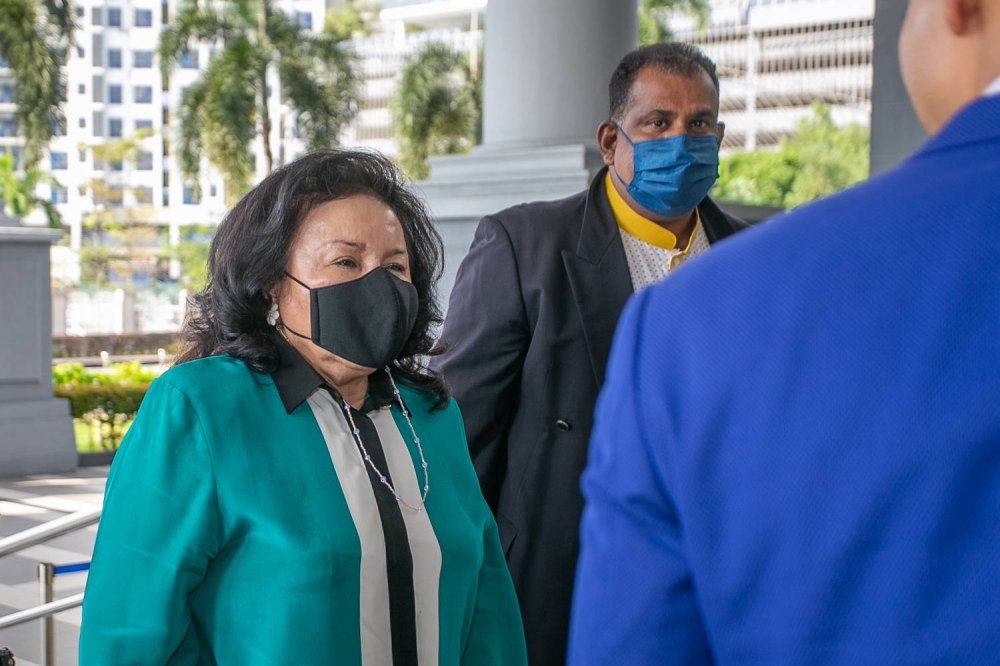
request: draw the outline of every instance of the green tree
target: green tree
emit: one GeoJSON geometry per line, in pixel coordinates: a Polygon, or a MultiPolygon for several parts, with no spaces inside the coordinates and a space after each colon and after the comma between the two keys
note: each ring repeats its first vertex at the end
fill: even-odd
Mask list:
{"type": "Polygon", "coordinates": [[[287,14],[274,8],[271,0],[235,0],[199,4],[197,0],[186,0],[173,22],[161,35],[159,49],[163,74],[168,77],[184,54],[197,43],[222,44],[199,77],[183,94],[179,114],[178,156],[184,176],[196,178],[203,154],[224,176],[227,200],[233,203],[249,186],[252,162],[251,143],[256,137],[262,141],[265,173],[272,171],[274,161],[270,144],[272,121],[268,101],[268,82],[273,72],[279,82],[281,95],[298,115],[297,123],[310,150],[338,144],[339,132],[356,115],[361,81],[353,54],[344,47],[342,37],[314,33],[296,25],[287,14]]]}
{"type": "Polygon", "coordinates": [[[867,178],[869,165],[869,130],[858,125],[839,127],[833,122],[829,106],[816,103],[812,116],[801,121],[795,133],[783,141],[776,150],[740,151],[724,157],[720,164],[720,177],[712,194],[718,199],[757,205],[766,205],[790,208],[839,191],[867,178]]]}
{"type": "Polygon", "coordinates": [[[409,176],[416,180],[426,178],[430,171],[425,159],[430,155],[466,152],[481,140],[481,102],[482,96],[481,77],[475,76],[471,70],[468,55],[457,52],[444,43],[429,43],[408,59],[391,103],[393,126],[400,143],[400,161],[409,176]]]}
{"type": "Polygon", "coordinates": [[[2,154],[0,158],[0,199],[5,203],[5,212],[9,215],[24,218],[39,208],[44,211],[50,227],[62,227],[62,217],[50,201],[37,195],[38,186],[45,184],[55,186],[59,185],[55,178],[34,166],[26,168],[23,172],[17,171],[11,154],[2,154]]]}
{"type": "Polygon", "coordinates": [[[711,12],[708,0],[640,0],[639,9],[639,45],[646,45],[668,41],[673,38],[666,20],[666,14],[672,11],[682,11],[695,17],[698,22],[699,29],[704,29],[708,24],[711,12]]]}
{"type": "Polygon", "coordinates": [[[60,106],[65,98],[65,85],[62,79],[62,65],[65,61],[74,28],[71,3],[67,0],[0,0],[0,58],[6,60],[14,74],[16,103],[15,120],[24,139],[23,164],[28,167],[36,166],[56,128],[66,123],[60,106]]]}
{"type": "Polygon", "coordinates": [[[333,38],[344,41],[359,37],[365,37],[370,36],[372,23],[376,19],[379,7],[378,3],[365,0],[347,0],[336,5],[326,12],[324,24],[324,33],[333,38]]]}

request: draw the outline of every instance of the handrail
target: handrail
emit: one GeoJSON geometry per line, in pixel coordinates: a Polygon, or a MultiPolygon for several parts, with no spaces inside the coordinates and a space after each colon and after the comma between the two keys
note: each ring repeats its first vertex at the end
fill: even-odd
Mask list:
{"type": "Polygon", "coordinates": [[[20,551],[73,531],[95,524],[99,521],[101,514],[101,508],[81,510],[28,529],[13,535],[0,539],[0,557],[20,551]]]}
{"type": "Polygon", "coordinates": [[[0,617],[0,630],[45,617],[82,605],[84,594],[80,593],[75,595],[0,617]]]}

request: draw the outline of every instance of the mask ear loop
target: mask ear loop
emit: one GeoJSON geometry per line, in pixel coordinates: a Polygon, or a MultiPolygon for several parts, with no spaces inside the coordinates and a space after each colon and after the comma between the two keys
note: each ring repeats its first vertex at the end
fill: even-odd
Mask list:
{"type": "MultiPolygon", "coordinates": [[[[625,132],[618,122],[612,122],[619,135],[625,139],[625,140],[634,151],[635,144],[625,132]]],[[[616,164],[612,164],[611,169],[615,176],[623,186],[628,187],[630,183],[626,183],[617,170],[616,164]]]]}
{"type": "MultiPolygon", "coordinates": [[[[287,331],[300,338],[305,340],[312,341],[311,337],[300,334],[289,327],[279,319],[276,325],[280,333],[281,332],[287,331]]],[[[285,276],[286,276],[306,289],[311,291],[311,288],[295,277],[286,271],[283,271],[285,276]]],[[[286,335],[282,335],[285,337],[286,341],[290,343],[286,335]]],[[[274,306],[276,310],[276,304],[274,306]]]]}

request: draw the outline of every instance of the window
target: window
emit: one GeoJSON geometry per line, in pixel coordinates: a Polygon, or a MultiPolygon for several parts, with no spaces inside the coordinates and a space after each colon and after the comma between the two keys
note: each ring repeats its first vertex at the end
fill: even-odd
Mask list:
{"type": "Polygon", "coordinates": [[[51,196],[50,200],[52,204],[64,204],[68,202],[68,189],[60,185],[51,185],[51,196]]]}
{"type": "Polygon", "coordinates": [[[93,7],[92,10],[92,25],[99,26],[103,25],[102,16],[102,7],[93,7]]]}
{"type": "Polygon", "coordinates": [[[152,25],[153,14],[152,10],[146,9],[135,9],[135,16],[134,27],[151,27],[152,25]]]}
{"type": "Polygon", "coordinates": [[[67,135],[67,126],[66,121],[63,117],[59,119],[50,121],[50,130],[53,136],[61,137],[67,135]]]}
{"type": "Polygon", "coordinates": [[[137,119],[135,122],[135,130],[151,130],[153,127],[153,121],[149,119],[137,119]]]}
{"type": "Polygon", "coordinates": [[[153,60],[153,51],[133,51],[133,66],[136,68],[152,68],[153,60]]]}
{"type": "Polygon", "coordinates": [[[182,68],[189,69],[199,69],[199,53],[196,51],[189,51],[183,53],[181,56],[180,64],[182,68]]]}
{"type": "Polygon", "coordinates": [[[7,117],[5,118],[0,118],[0,137],[12,137],[17,136],[17,125],[13,118],[7,117]]]}
{"type": "Polygon", "coordinates": [[[123,202],[123,187],[109,187],[108,192],[107,203],[111,205],[121,205],[123,202]]]}
{"type": "Polygon", "coordinates": [[[0,68],[5,68],[9,67],[9,61],[4,57],[0,56],[0,68]]]}
{"type": "Polygon", "coordinates": [[[152,103],[153,89],[151,86],[135,86],[134,91],[134,99],[135,103],[144,104],[148,104],[152,103]]]}
{"type": "Polygon", "coordinates": [[[68,154],[65,152],[52,152],[50,155],[51,170],[68,170],[68,154]]]}
{"type": "Polygon", "coordinates": [[[185,185],[183,189],[183,204],[194,205],[201,203],[194,185],[185,185]]]}
{"type": "Polygon", "coordinates": [[[210,196],[213,197],[217,196],[217,190],[216,185],[212,184],[210,187],[210,196]]]}
{"type": "Polygon", "coordinates": [[[312,13],[309,12],[295,11],[295,22],[299,28],[306,29],[312,29],[313,21],[312,13]]]}
{"type": "Polygon", "coordinates": [[[86,149],[79,149],[78,154],[78,158],[80,162],[84,162],[85,163],[87,159],[87,154],[86,149]]]}
{"type": "Polygon", "coordinates": [[[165,189],[164,188],[163,193],[162,202],[164,207],[170,206],[169,205],[169,190],[165,189]]]}
{"type": "Polygon", "coordinates": [[[115,172],[119,172],[123,171],[123,164],[122,160],[113,161],[108,162],[108,169],[115,172]]]}
{"type": "Polygon", "coordinates": [[[120,49],[109,49],[108,52],[107,66],[110,68],[122,68],[122,53],[120,49]]]}
{"type": "Polygon", "coordinates": [[[122,104],[122,89],[121,85],[110,85],[108,89],[108,99],[109,103],[114,104],[122,104]]]}
{"type": "Polygon", "coordinates": [[[152,153],[143,151],[137,154],[136,159],[136,169],[142,171],[148,171],[153,169],[153,157],[152,153]]]}
{"type": "Polygon", "coordinates": [[[133,194],[138,204],[151,204],[153,199],[153,188],[148,186],[141,186],[133,189],[133,194]]]}
{"type": "Polygon", "coordinates": [[[123,124],[121,118],[109,118],[109,128],[108,133],[109,137],[122,137],[123,124]]]}
{"type": "Polygon", "coordinates": [[[107,25],[113,27],[121,27],[121,9],[116,7],[108,8],[107,25]]]}
{"type": "Polygon", "coordinates": [[[15,103],[15,93],[13,84],[5,83],[0,85],[0,104],[8,104],[15,103]]]}
{"type": "Polygon", "coordinates": [[[81,95],[86,93],[86,88],[85,84],[80,83],[82,84],[78,84],[78,94],[82,94],[81,95]]]}
{"type": "Polygon", "coordinates": [[[82,117],[78,119],[78,124],[79,128],[86,128],[86,119],[82,117]]]}

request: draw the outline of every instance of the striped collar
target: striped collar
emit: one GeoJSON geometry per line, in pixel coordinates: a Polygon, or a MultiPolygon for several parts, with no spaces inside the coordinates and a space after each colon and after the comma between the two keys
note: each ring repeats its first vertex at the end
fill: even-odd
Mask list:
{"type": "MultiPolygon", "coordinates": [[[[652,246],[667,250],[677,250],[677,237],[670,231],[658,224],[644,217],[632,209],[616,189],[609,170],[605,177],[605,187],[612,212],[619,227],[624,231],[652,246]]],[[[685,253],[690,247],[700,224],[700,214],[696,207],[695,212],[695,225],[688,239],[688,247],[684,248],[685,253]]]]}
{"type": "MultiPolygon", "coordinates": [[[[275,333],[274,336],[279,355],[277,367],[271,375],[287,413],[291,414],[318,389],[323,388],[329,391],[338,403],[343,404],[343,400],[337,391],[325,381],[301,355],[279,334],[275,333]]],[[[392,387],[384,370],[378,370],[369,377],[369,394],[361,410],[362,413],[369,413],[392,404],[393,400],[392,387]]]]}

